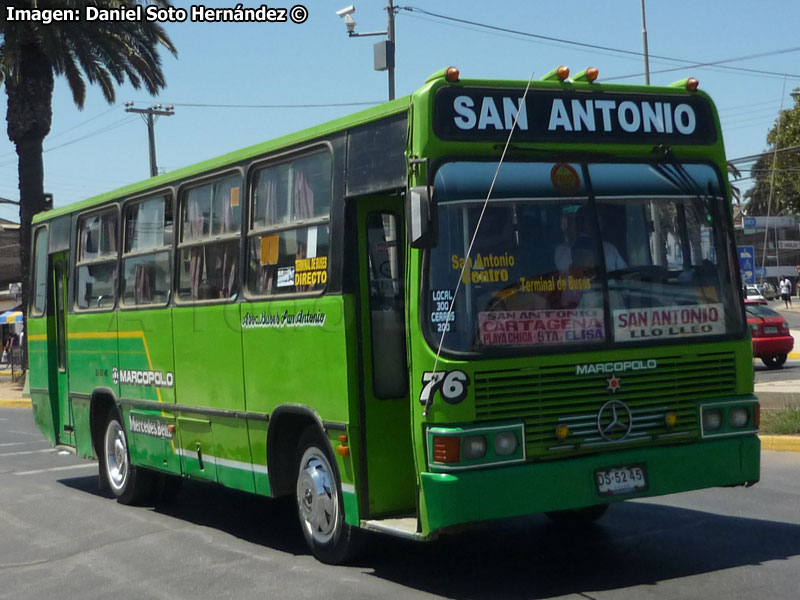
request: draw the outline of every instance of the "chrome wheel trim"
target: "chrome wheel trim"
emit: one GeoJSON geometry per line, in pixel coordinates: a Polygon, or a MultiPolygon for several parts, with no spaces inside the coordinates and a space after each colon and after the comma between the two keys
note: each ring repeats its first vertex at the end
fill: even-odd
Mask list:
{"type": "Polygon", "coordinates": [[[106,432],[104,444],[105,450],[105,465],[108,476],[108,482],[113,489],[118,492],[122,491],[125,486],[127,479],[129,470],[127,442],[123,428],[117,420],[113,419],[109,422],[106,432]]]}
{"type": "Polygon", "coordinates": [[[334,537],[339,519],[339,503],[337,487],[331,466],[325,454],[319,449],[312,446],[305,451],[300,462],[296,490],[299,517],[306,537],[317,543],[327,543],[334,537]]]}

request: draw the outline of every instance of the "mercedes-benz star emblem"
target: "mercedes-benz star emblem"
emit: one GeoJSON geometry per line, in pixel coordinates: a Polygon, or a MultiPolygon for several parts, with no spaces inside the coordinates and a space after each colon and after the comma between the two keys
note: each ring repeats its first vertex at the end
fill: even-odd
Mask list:
{"type": "Polygon", "coordinates": [[[597,420],[597,425],[599,433],[606,441],[617,442],[624,440],[630,433],[633,422],[633,418],[630,408],[623,402],[619,400],[611,400],[602,405],[598,413],[597,420]]]}

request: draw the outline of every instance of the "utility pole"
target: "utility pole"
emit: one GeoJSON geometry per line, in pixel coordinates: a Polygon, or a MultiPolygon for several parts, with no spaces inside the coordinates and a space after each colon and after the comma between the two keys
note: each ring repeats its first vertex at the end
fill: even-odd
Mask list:
{"type": "Polygon", "coordinates": [[[391,54],[391,59],[388,65],[388,88],[389,100],[395,100],[395,9],[393,4],[393,0],[388,0],[387,10],[388,16],[387,39],[391,54]]]}
{"type": "Polygon", "coordinates": [[[125,102],[125,111],[129,113],[134,113],[146,115],[146,121],[148,129],[149,156],[150,168],[150,177],[158,176],[158,170],[156,157],[155,138],[154,125],[156,116],[170,116],[174,115],[174,105],[163,106],[159,104],[150,107],[146,109],[138,109],[133,107],[133,102],[125,102]]]}
{"type": "Polygon", "coordinates": [[[646,28],[645,9],[645,0],[641,0],[642,30],[643,48],[644,68],[645,84],[650,86],[649,54],[648,49],[647,32],[646,28]]]}
{"type": "Polygon", "coordinates": [[[356,22],[353,17],[355,6],[351,5],[337,11],[337,15],[343,18],[346,28],[349,37],[387,36],[387,39],[374,45],[374,69],[378,71],[388,71],[388,90],[389,100],[395,100],[395,16],[399,8],[395,7],[392,0],[387,0],[388,25],[386,31],[378,31],[359,33],[355,32],[356,22]]]}

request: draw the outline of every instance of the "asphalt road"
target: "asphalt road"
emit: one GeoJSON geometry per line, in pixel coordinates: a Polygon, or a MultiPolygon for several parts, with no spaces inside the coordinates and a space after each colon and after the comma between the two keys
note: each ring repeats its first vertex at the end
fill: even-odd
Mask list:
{"type": "Polygon", "coordinates": [[[762,482],[753,488],[717,489],[615,505],[599,524],[581,532],[559,529],[542,516],[496,523],[424,544],[375,535],[369,538],[365,555],[354,567],[328,567],[308,556],[290,503],[273,501],[189,481],[172,505],[157,508],[125,507],[97,493],[95,464],[49,448],[34,426],[29,410],[0,408],[0,599],[196,598],[200,599],[415,598],[448,598],[693,599],[762,598],[796,600],[800,559],[800,453],[764,452],[762,482]]]}

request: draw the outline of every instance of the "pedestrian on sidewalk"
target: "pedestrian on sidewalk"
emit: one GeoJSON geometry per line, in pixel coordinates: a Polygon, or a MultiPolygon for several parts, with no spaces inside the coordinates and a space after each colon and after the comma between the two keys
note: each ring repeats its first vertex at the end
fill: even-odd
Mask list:
{"type": "Polygon", "coordinates": [[[792,303],[791,298],[791,294],[792,284],[788,277],[784,276],[779,282],[780,292],[781,297],[785,303],[785,309],[791,307],[792,303]]]}

